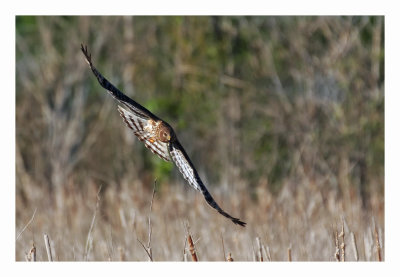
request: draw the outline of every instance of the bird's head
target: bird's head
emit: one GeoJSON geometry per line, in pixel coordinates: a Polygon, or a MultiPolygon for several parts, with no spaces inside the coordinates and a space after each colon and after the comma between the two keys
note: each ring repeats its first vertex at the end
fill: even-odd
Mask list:
{"type": "Polygon", "coordinates": [[[158,134],[159,140],[166,143],[169,142],[170,142],[171,138],[171,132],[167,126],[162,126],[160,129],[159,133],[158,134]]]}

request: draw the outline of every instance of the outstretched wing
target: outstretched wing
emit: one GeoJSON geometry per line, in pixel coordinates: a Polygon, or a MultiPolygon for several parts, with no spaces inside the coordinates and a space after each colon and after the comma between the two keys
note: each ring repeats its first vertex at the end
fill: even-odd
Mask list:
{"type": "Polygon", "coordinates": [[[106,89],[108,93],[120,102],[130,110],[134,114],[138,117],[146,120],[150,118],[156,121],[160,119],[148,110],[144,107],[132,99],[127,96],[119,90],[113,85],[104,77],[102,75],[94,66],[91,59],[91,54],[88,53],[87,46],[84,47],[81,43],[81,49],[93,73],[96,77],[101,86],[106,89]]]}
{"type": "Polygon", "coordinates": [[[150,149],[153,153],[158,155],[161,158],[167,161],[171,161],[168,150],[167,144],[157,140],[153,140],[150,133],[144,129],[150,120],[157,121],[160,119],[158,118],[144,107],[127,96],[110,83],[94,66],[91,59],[91,55],[88,53],[87,48],[81,45],[81,50],[85,56],[86,60],[101,86],[105,88],[109,94],[110,94],[125,106],[127,110],[119,106],[118,109],[122,118],[128,127],[131,128],[138,139],[144,142],[146,147],[150,149]]]}
{"type": "Polygon", "coordinates": [[[127,96],[119,90],[97,71],[92,62],[91,57],[87,50],[88,49],[81,44],[81,49],[86,58],[86,60],[101,86],[105,88],[107,92],[124,105],[127,109],[120,107],[118,109],[122,117],[129,128],[131,128],[138,139],[144,142],[146,147],[163,159],[169,161],[173,160],[185,179],[193,187],[197,190],[201,191],[207,202],[212,208],[216,209],[219,213],[228,218],[238,225],[245,226],[246,223],[241,221],[237,218],[231,216],[220,208],[202,182],[184,149],[174,135],[174,140],[168,144],[152,138],[150,133],[146,130],[146,126],[151,123],[160,121],[160,119],[144,107],[127,96]]]}
{"type": "Polygon", "coordinates": [[[174,141],[169,143],[169,152],[172,159],[176,165],[186,181],[194,188],[202,193],[206,201],[212,208],[216,209],[219,213],[233,221],[234,223],[244,227],[246,223],[237,218],[233,217],[220,208],[211,195],[208,191],[206,187],[202,182],[197,172],[185,151],[177,139],[174,141]]]}
{"type": "Polygon", "coordinates": [[[149,125],[149,120],[145,120],[133,113],[125,109],[118,105],[118,110],[121,116],[128,127],[133,130],[134,134],[137,136],[140,141],[144,142],[146,147],[148,148],[155,154],[166,161],[171,161],[169,154],[168,148],[167,144],[158,140],[152,139],[151,135],[145,128],[148,123],[149,125]]]}

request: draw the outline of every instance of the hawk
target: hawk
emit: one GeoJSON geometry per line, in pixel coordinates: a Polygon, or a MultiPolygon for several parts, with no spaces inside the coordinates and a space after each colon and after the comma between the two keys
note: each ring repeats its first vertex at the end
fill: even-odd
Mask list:
{"type": "Polygon", "coordinates": [[[167,162],[174,162],[186,181],[195,189],[201,192],[209,205],[234,223],[244,227],[246,223],[237,218],[233,217],[224,211],[215,201],[203,183],[189,157],[180,143],[173,129],[169,124],[152,113],[144,107],[127,96],[108,81],[94,66],[92,62],[91,55],[88,51],[86,46],[81,45],[81,49],[93,73],[102,87],[106,89],[108,93],[120,102],[124,107],[118,106],[118,110],[126,125],[130,128],[140,141],[144,142],[145,146],[151,150],[155,154],[167,162]]]}

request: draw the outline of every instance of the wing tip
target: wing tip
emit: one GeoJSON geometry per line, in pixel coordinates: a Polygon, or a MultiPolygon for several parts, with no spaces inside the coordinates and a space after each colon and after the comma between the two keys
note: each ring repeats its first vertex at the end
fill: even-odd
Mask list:
{"type": "Polygon", "coordinates": [[[242,227],[246,227],[246,224],[248,223],[241,221],[241,220],[237,218],[233,218],[232,221],[233,223],[241,226],[242,227]]]}
{"type": "Polygon", "coordinates": [[[92,67],[91,54],[88,52],[87,45],[84,45],[82,42],[81,45],[81,50],[83,53],[85,57],[87,63],[88,63],[90,67],[92,67]]]}

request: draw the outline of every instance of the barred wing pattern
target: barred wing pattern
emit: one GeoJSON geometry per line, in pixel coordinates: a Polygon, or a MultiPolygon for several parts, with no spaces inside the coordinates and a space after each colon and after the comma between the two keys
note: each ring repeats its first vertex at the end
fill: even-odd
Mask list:
{"type": "Polygon", "coordinates": [[[109,94],[123,104],[127,109],[118,106],[120,114],[127,126],[132,130],[139,140],[143,141],[146,147],[166,161],[173,161],[176,165],[186,181],[194,188],[202,193],[207,203],[221,214],[241,226],[246,226],[245,222],[231,216],[219,207],[203,183],[185,151],[179,142],[173,130],[168,124],[157,117],[144,107],[127,96],[119,90],[98,72],[92,63],[90,54],[88,53],[87,48],[81,45],[81,49],[93,73],[102,87],[106,89],[109,94]],[[150,132],[148,131],[155,122],[170,130],[170,138],[165,142],[154,138],[150,132]]]}
{"type": "Polygon", "coordinates": [[[201,191],[206,201],[212,208],[216,209],[219,213],[233,221],[233,223],[237,224],[244,227],[246,223],[237,218],[233,217],[220,208],[211,195],[205,186],[202,182],[196,170],[192,164],[190,160],[185,151],[177,139],[169,144],[169,149],[170,155],[172,159],[187,182],[198,191],[201,191]]]}
{"type": "Polygon", "coordinates": [[[176,165],[186,181],[195,189],[199,191],[202,191],[201,187],[197,179],[197,171],[195,175],[195,170],[185,157],[182,146],[178,147],[176,143],[174,145],[170,144],[169,152],[172,159],[176,165]],[[182,150],[179,149],[181,148],[182,150]]]}
{"type": "Polygon", "coordinates": [[[145,129],[146,124],[148,124],[147,120],[144,120],[143,118],[136,116],[136,114],[126,110],[120,106],[118,106],[118,110],[121,116],[128,127],[133,130],[134,134],[137,136],[140,141],[144,142],[146,147],[150,149],[153,153],[157,155],[161,158],[166,161],[171,161],[169,153],[167,144],[157,140],[152,142],[150,140],[151,136],[145,129]]]}

